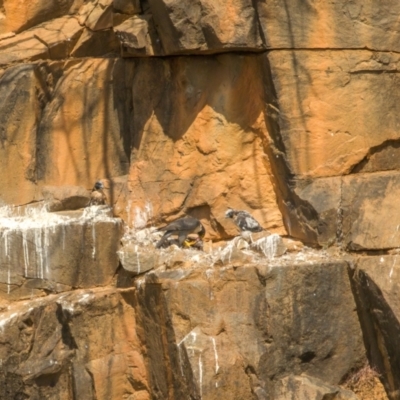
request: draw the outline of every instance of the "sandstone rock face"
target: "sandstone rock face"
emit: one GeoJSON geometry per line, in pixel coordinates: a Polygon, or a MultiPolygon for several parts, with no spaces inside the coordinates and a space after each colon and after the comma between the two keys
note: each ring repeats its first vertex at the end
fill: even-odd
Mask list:
{"type": "Polygon", "coordinates": [[[1,5],[0,34],[3,34],[9,32],[19,32],[41,23],[64,15],[68,13],[76,12],[84,0],[35,0],[28,2],[16,2],[12,0],[4,0],[1,5]]]}
{"type": "Polygon", "coordinates": [[[310,48],[326,48],[353,49],[368,48],[380,51],[397,51],[399,46],[397,29],[398,23],[397,17],[400,7],[396,0],[388,0],[383,8],[377,3],[372,2],[368,3],[357,1],[336,0],[332,2],[317,3],[313,2],[307,3],[300,0],[277,1],[269,0],[258,0],[257,5],[260,21],[264,34],[267,48],[297,48],[301,49],[310,48]]]}
{"type": "Polygon", "coordinates": [[[81,211],[66,215],[41,212],[32,217],[10,217],[1,219],[0,266],[0,297],[9,300],[36,296],[46,292],[59,292],[79,288],[98,286],[104,286],[110,283],[118,266],[118,258],[116,252],[119,246],[119,239],[122,233],[122,226],[120,220],[108,217],[97,207],[92,207],[83,216],[81,211]]]}
{"type": "MultiPolygon", "coordinates": [[[[203,399],[214,399],[221,398],[238,399],[269,398],[273,390],[275,380],[283,377],[291,371],[295,373],[305,372],[331,384],[337,384],[350,369],[360,364],[364,356],[361,336],[348,279],[346,264],[340,262],[327,264],[298,264],[294,266],[272,267],[267,264],[235,268],[229,267],[206,269],[195,268],[191,270],[179,269],[173,271],[159,272],[149,275],[139,291],[141,300],[149,304],[158,304],[150,318],[149,326],[164,318],[171,318],[164,322],[172,325],[174,335],[165,333],[163,351],[176,344],[183,361],[187,357],[193,373],[197,388],[203,399]],[[165,293],[165,300],[154,301],[156,286],[165,293]]],[[[152,393],[160,391],[157,381],[151,381],[152,393]]],[[[159,358],[150,361],[150,369],[156,368],[159,358]]],[[[164,363],[169,360],[164,355],[164,363]]]]}
{"type": "Polygon", "coordinates": [[[357,400],[358,398],[355,394],[350,391],[344,390],[339,387],[331,386],[324,384],[324,382],[309,376],[304,375],[302,376],[290,376],[283,379],[276,385],[274,396],[274,399],[279,400],[289,400],[287,399],[297,400],[308,399],[323,400],[328,398],[334,400],[357,400]]]}
{"type": "Polygon", "coordinates": [[[399,57],[384,53],[365,51],[300,51],[272,51],[268,56],[279,104],[280,133],[287,152],[287,161],[292,172],[300,177],[314,177],[342,175],[351,172],[369,153],[370,149],[381,145],[390,140],[398,140],[398,102],[396,97],[387,97],[386,93],[391,90],[398,68],[399,57]],[[342,118],[344,110],[349,119],[342,118]]]}
{"type": "Polygon", "coordinates": [[[141,96],[133,98],[133,108],[137,117],[134,121],[134,130],[141,133],[134,140],[129,182],[132,204],[144,210],[147,201],[153,206],[153,215],[176,215],[182,208],[188,210],[190,214],[202,220],[210,237],[226,236],[225,230],[234,235],[237,230],[223,215],[228,207],[254,210],[253,214],[265,228],[281,228],[282,224],[271,179],[269,163],[263,152],[264,96],[258,75],[262,73],[259,57],[252,56],[233,59],[230,54],[216,57],[175,59],[170,61],[152,60],[151,64],[144,60],[137,70],[133,82],[141,96]],[[142,95],[150,92],[151,103],[142,102],[142,95]]]}
{"type": "Polygon", "coordinates": [[[308,218],[308,223],[313,226],[316,232],[317,240],[320,245],[330,245],[337,243],[347,249],[352,250],[373,250],[397,248],[399,244],[399,221],[397,217],[396,206],[399,190],[398,184],[399,174],[393,171],[368,174],[354,174],[342,177],[324,178],[313,181],[300,181],[297,185],[295,192],[302,200],[306,201],[310,208],[314,209],[316,213],[308,218]]]}
{"type": "Polygon", "coordinates": [[[150,8],[155,20],[165,54],[208,52],[235,50],[262,50],[262,43],[257,21],[256,13],[251,0],[230,0],[226,2],[218,2],[206,0],[187,1],[165,0],[149,0],[150,8]]]}
{"type": "Polygon", "coordinates": [[[153,21],[151,17],[141,16],[133,16],[114,28],[114,30],[121,44],[122,53],[125,57],[142,56],[152,56],[161,54],[161,46],[157,38],[153,21]]]}
{"type": "Polygon", "coordinates": [[[105,400],[122,398],[127,394],[132,399],[150,400],[146,364],[136,326],[135,297],[132,291],[117,291],[113,289],[94,289],[39,299],[25,302],[11,307],[2,314],[0,329],[0,357],[2,364],[0,375],[0,397],[4,399],[19,398],[41,399],[46,398],[58,398],[67,400],[76,398],[105,400]]]}
{"type": "Polygon", "coordinates": [[[360,316],[369,357],[376,369],[382,373],[382,381],[391,400],[399,397],[400,387],[398,367],[398,350],[391,338],[398,336],[399,329],[400,305],[398,300],[399,282],[398,276],[399,272],[398,256],[385,256],[362,258],[357,262],[352,281],[360,316]]]}
{"type": "Polygon", "coordinates": [[[1,53],[0,60],[0,67],[17,62],[26,61],[33,61],[41,59],[60,59],[68,57],[73,47],[73,45],[82,32],[82,28],[75,17],[70,16],[66,16],[47,22],[8,39],[0,41],[0,49],[1,53]]]}
{"type": "MultiPolygon", "coordinates": [[[[0,281],[0,398],[119,399],[263,399],[308,397],[352,398],[337,386],[362,371],[366,361],[360,331],[374,375],[368,382],[382,380],[391,400],[399,399],[398,343],[397,262],[399,221],[397,203],[400,162],[398,81],[399,67],[399,4],[340,0],[325,2],[253,0],[35,0],[22,2],[3,0],[0,4],[0,281]],[[203,250],[170,248],[155,251],[156,228],[186,214],[199,218],[207,229],[203,250]],[[126,229],[119,255],[122,221],[104,215],[78,216],[75,210],[86,206],[90,188],[101,179],[114,215],[123,219],[126,229]],[[241,235],[224,214],[228,207],[250,211],[265,229],[261,237],[241,235]],[[59,213],[39,217],[34,209],[44,206],[59,213]],[[290,246],[291,239],[304,242],[290,246]]],[[[365,400],[378,400],[373,390],[365,400]]]]}

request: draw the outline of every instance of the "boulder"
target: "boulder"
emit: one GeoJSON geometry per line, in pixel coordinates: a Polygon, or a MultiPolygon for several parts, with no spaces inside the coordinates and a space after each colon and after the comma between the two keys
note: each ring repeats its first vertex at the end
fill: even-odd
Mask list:
{"type": "Polygon", "coordinates": [[[137,275],[142,274],[150,270],[159,266],[159,256],[158,252],[154,251],[154,247],[150,246],[147,247],[136,244],[131,244],[129,245],[125,245],[118,251],[118,255],[123,268],[133,276],[137,275]]]}

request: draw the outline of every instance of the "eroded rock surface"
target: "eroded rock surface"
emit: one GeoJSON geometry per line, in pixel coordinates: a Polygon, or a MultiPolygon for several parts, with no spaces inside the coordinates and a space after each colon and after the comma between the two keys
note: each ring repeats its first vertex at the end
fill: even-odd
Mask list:
{"type": "Polygon", "coordinates": [[[222,0],[61,0],[20,2],[5,0],[0,2],[0,204],[24,212],[33,203],[47,204],[51,211],[60,211],[55,224],[14,228],[0,225],[0,364],[0,398],[161,399],[269,399],[275,396],[305,396],[303,389],[315,396],[350,396],[336,386],[363,367],[365,360],[358,319],[371,366],[383,382],[391,400],[399,397],[397,342],[398,313],[396,272],[400,222],[397,213],[399,154],[399,106],[397,85],[399,70],[399,5],[392,0],[386,3],[339,0],[329,2],[222,0]],[[85,207],[90,189],[99,178],[105,183],[107,200],[115,215],[123,219],[128,232],[155,229],[187,213],[200,219],[205,226],[204,252],[172,248],[155,252],[153,241],[126,241],[117,258],[122,225],[114,219],[84,222],[69,210],[85,207]],[[245,237],[223,216],[228,207],[250,211],[269,234],[261,237],[245,237]],[[73,293],[76,287],[105,286],[109,288],[73,293]],[[285,235],[324,250],[292,244],[285,235]],[[39,296],[28,304],[18,300],[39,296]],[[130,289],[115,290],[113,284],[130,289]]]}
{"type": "Polygon", "coordinates": [[[100,206],[94,206],[82,211],[56,214],[31,210],[31,215],[18,216],[10,215],[1,218],[0,227],[1,236],[0,247],[0,298],[14,300],[41,295],[46,292],[60,292],[70,290],[74,288],[84,288],[98,286],[105,286],[111,283],[113,277],[117,270],[119,261],[116,253],[119,247],[119,240],[122,235],[122,221],[109,216],[109,210],[102,210],[100,206]]]}
{"type": "Polygon", "coordinates": [[[177,344],[182,357],[188,357],[198,389],[204,399],[229,398],[236,399],[255,398],[257,392],[265,398],[271,395],[275,381],[291,373],[299,374],[305,372],[331,384],[338,384],[348,371],[362,364],[364,355],[361,332],[347,274],[347,265],[342,262],[297,262],[293,259],[293,266],[286,260],[282,266],[264,264],[235,267],[235,262],[231,266],[219,268],[195,267],[190,269],[180,268],[155,272],[147,276],[139,290],[140,296],[149,304],[158,304],[150,317],[153,323],[163,317],[166,325],[173,328],[174,336],[165,336],[164,349],[177,344]],[[166,294],[164,299],[152,302],[154,292],[166,294]]]}
{"type": "Polygon", "coordinates": [[[108,289],[79,290],[74,293],[55,296],[51,295],[43,299],[30,300],[7,308],[1,315],[0,330],[0,357],[2,364],[0,375],[0,397],[5,399],[18,398],[40,399],[47,398],[73,399],[78,397],[84,399],[116,399],[128,395],[135,399],[151,399],[148,384],[148,375],[141,342],[136,328],[136,318],[134,290],[122,291],[108,288],[108,289]]]}

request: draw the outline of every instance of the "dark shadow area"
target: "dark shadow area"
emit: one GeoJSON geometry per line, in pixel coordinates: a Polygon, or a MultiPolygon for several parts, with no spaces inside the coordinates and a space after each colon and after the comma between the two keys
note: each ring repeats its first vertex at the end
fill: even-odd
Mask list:
{"type": "Polygon", "coordinates": [[[362,330],[364,343],[368,359],[371,366],[380,374],[380,378],[390,399],[398,399],[400,394],[400,323],[390,306],[385,299],[384,295],[378,285],[362,270],[355,270],[348,269],[352,289],[362,330]]]}
{"type": "Polygon", "coordinates": [[[149,275],[146,280],[146,283],[138,289],[136,310],[138,323],[141,327],[138,331],[139,336],[147,351],[147,370],[149,375],[150,385],[150,391],[154,400],[179,400],[183,399],[200,400],[200,395],[193,374],[187,354],[184,347],[177,346],[175,335],[164,292],[162,287],[155,276],[149,275]]]}
{"type": "Polygon", "coordinates": [[[299,358],[301,361],[301,363],[308,363],[312,361],[316,356],[316,354],[312,351],[307,351],[299,356],[299,358]]]}
{"type": "Polygon", "coordinates": [[[350,174],[391,170],[400,170],[400,139],[389,139],[378,145],[370,148],[367,155],[358,163],[351,169],[350,174]]]}
{"type": "Polygon", "coordinates": [[[61,331],[61,335],[63,343],[71,350],[76,349],[78,348],[74,338],[71,331],[69,324],[70,319],[71,319],[69,314],[63,309],[61,305],[57,303],[56,308],[57,306],[56,313],[56,317],[62,328],[61,331]]]}
{"type": "Polygon", "coordinates": [[[290,169],[286,159],[287,155],[285,146],[281,132],[281,116],[279,108],[278,96],[276,91],[271,68],[268,57],[263,57],[264,89],[266,107],[264,113],[268,131],[272,142],[264,144],[264,149],[270,160],[273,176],[274,185],[278,200],[278,204],[283,217],[286,229],[289,235],[297,238],[307,243],[317,244],[319,219],[317,211],[307,202],[301,199],[294,191],[296,184],[295,176],[290,169]]]}

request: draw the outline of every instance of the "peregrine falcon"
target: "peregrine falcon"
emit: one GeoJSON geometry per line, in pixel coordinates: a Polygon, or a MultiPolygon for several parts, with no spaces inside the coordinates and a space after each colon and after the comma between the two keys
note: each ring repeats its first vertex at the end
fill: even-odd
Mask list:
{"type": "Polygon", "coordinates": [[[96,205],[106,205],[107,203],[107,199],[105,193],[103,192],[104,186],[102,182],[101,181],[97,181],[94,186],[91,193],[90,198],[89,206],[96,205]]]}
{"type": "Polygon", "coordinates": [[[156,248],[161,248],[164,244],[167,239],[172,235],[178,235],[178,243],[179,247],[182,247],[188,235],[192,233],[197,233],[199,239],[203,238],[205,234],[205,228],[198,219],[188,216],[177,220],[158,230],[165,232],[160,241],[156,244],[156,248]]]}
{"type": "Polygon", "coordinates": [[[225,218],[232,218],[234,222],[242,231],[261,232],[263,229],[257,221],[246,211],[241,210],[241,211],[236,210],[228,209],[225,214],[225,218]]]}

